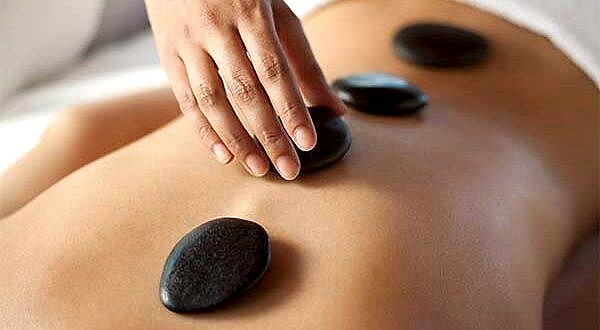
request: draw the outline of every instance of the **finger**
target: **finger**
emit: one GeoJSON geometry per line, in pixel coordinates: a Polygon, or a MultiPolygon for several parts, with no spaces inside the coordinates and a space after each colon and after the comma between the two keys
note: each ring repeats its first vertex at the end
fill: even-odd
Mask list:
{"type": "Polygon", "coordinates": [[[241,19],[238,28],[254,69],[272,104],[275,111],[279,116],[289,136],[293,137],[295,143],[301,150],[308,151],[315,147],[317,138],[315,129],[299,90],[294,76],[289,66],[273,24],[271,9],[267,8],[258,12],[255,16],[241,19]]]}
{"type": "Polygon", "coordinates": [[[198,105],[200,109],[216,133],[225,144],[229,153],[236,157],[246,168],[252,174],[256,176],[262,176],[268,171],[269,165],[264,156],[237,118],[226,97],[225,90],[213,61],[205,51],[190,47],[181,51],[188,74],[190,85],[198,105]]]}
{"type": "Polygon", "coordinates": [[[311,105],[317,105],[326,106],[330,108],[340,115],[346,112],[346,107],[331,90],[323,73],[313,53],[309,43],[305,35],[300,21],[283,1],[275,1],[273,7],[276,30],[278,34],[286,56],[298,82],[298,84],[307,102],[311,105]]]}
{"type": "Polygon", "coordinates": [[[184,65],[178,56],[177,59],[167,63],[163,63],[172,85],[173,92],[183,114],[187,117],[191,119],[196,131],[199,133],[201,140],[213,153],[218,161],[225,163],[230,161],[231,155],[221,140],[200,110],[195,99],[193,92],[190,87],[188,77],[184,65]]]}
{"type": "Polygon", "coordinates": [[[255,134],[280,174],[287,180],[292,180],[298,175],[300,167],[298,157],[288,137],[277,120],[270,103],[254,72],[238,34],[232,31],[216,39],[209,46],[209,52],[216,63],[226,87],[229,91],[232,99],[230,100],[248,120],[251,129],[255,134]]]}

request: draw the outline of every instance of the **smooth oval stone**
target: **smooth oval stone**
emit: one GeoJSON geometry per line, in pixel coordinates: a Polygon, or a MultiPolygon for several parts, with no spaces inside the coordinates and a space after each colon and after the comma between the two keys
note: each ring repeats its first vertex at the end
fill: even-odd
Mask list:
{"type": "Polygon", "coordinates": [[[488,53],[489,43],[484,37],[474,32],[450,25],[433,23],[418,23],[406,27],[400,30],[394,37],[394,45],[396,54],[400,57],[417,64],[432,66],[460,66],[476,64],[485,58],[488,53]]]}
{"type": "Polygon", "coordinates": [[[343,120],[331,110],[326,107],[317,106],[308,108],[316,130],[317,136],[317,145],[310,151],[306,152],[296,148],[301,164],[301,171],[304,173],[316,171],[329,166],[341,159],[348,151],[351,145],[351,136],[349,128],[343,120]]]}
{"type": "Polygon", "coordinates": [[[183,313],[210,310],[228,301],[251,288],[255,284],[259,282],[268,269],[271,254],[269,237],[264,228],[253,222],[235,218],[219,218],[205,223],[197,227],[187,234],[177,243],[168,257],[163,271],[160,283],[160,298],[162,302],[169,310],[179,313],[183,313]]]}
{"type": "Polygon", "coordinates": [[[403,115],[412,113],[424,107],[428,102],[428,96],[416,86],[399,77],[384,73],[371,72],[348,76],[334,81],[332,86],[338,97],[347,104],[361,111],[374,114],[387,115],[403,115]]]}
{"type": "MultiPolygon", "coordinates": [[[[342,158],[348,151],[351,145],[351,136],[349,128],[344,121],[329,108],[321,106],[316,106],[312,107],[307,107],[313,121],[317,135],[317,145],[310,151],[306,152],[301,150],[295,146],[295,149],[299,157],[301,165],[301,173],[310,173],[322,169],[331,165],[342,158]]],[[[260,149],[265,150],[255,136],[255,141],[260,149]]],[[[273,165],[271,163],[271,171],[276,172],[273,165]]]]}

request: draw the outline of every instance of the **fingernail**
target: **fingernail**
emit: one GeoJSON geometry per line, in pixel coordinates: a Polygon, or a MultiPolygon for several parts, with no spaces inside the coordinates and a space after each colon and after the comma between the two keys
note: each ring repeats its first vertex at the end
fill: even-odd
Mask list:
{"type": "Polygon", "coordinates": [[[300,126],[295,129],[294,134],[294,138],[296,143],[300,149],[304,151],[308,151],[314,148],[316,141],[312,130],[305,126],[300,126]]]}
{"type": "Polygon", "coordinates": [[[275,164],[277,169],[283,178],[287,180],[292,180],[296,178],[299,173],[300,168],[297,163],[289,156],[281,156],[277,158],[275,164]]]}
{"type": "Polygon", "coordinates": [[[252,155],[247,156],[245,160],[245,162],[247,166],[251,171],[253,175],[257,176],[261,176],[265,174],[269,170],[268,165],[264,159],[255,154],[250,154],[252,155]]]}
{"type": "Polygon", "coordinates": [[[212,150],[215,155],[217,160],[222,163],[226,164],[231,160],[232,156],[228,149],[223,144],[219,143],[218,143],[213,146],[212,150]]]}

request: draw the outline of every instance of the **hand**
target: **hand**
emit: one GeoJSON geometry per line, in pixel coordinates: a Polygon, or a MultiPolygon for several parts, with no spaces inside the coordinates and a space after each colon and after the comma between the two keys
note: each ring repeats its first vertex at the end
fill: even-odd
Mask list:
{"type": "Polygon", "coordinates": [[[292,180],[299,174],[300,165],[290,137],[301,150],[308,151],[314,147],[317,139],[314,127],[302,96],[308,104],[328,106],[341,115],[346,109],[331,91],[313,55],[298,19],[282,0],[145,0],[162,66],[167,73],[175,96],[183,113],[192,119],[201,139],[212,151],[219,162],[228,163],[234,158],[238,159],[251,174],[262,177],[269,169],[268,156],[284,179],[292,180]],[[267,152],[266,156],[247,132],[252,131],[267,152]]]}

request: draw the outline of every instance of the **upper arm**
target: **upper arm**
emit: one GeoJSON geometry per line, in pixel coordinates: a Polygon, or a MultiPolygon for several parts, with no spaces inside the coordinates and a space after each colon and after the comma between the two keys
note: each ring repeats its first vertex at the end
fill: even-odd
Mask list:
{"type": "Polygon", "coordinates": [[[179,109],[169,89],[155,90],[111,100],[75,106],[63,111],[48,128],[37,146],[0,176],[0,218],[15,212],[55,183],[83,166],[132,142],[152,132],[169,122],[178,115],[179,109]]]}

